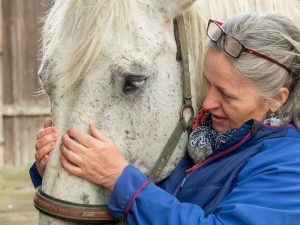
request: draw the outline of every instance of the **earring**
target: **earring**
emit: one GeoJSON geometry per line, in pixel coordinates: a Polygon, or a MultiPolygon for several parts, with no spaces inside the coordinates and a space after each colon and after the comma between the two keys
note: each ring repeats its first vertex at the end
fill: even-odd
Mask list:
{"type": "Polygon", "coordinates": [[[263,123],[269,125],[278,125],[282,124],[282,122],[280,118],[279,120],[278,113],[274,112],[273,112],[269,109],[266,114],[265,118],[266,118],[263,123]]]}

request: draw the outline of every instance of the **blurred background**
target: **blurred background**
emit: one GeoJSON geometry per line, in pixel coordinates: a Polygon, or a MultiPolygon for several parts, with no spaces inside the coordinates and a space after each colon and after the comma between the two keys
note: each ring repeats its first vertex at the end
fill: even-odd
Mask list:
{"type": "Polygon", "coordinates": [[[37,224],[38,213],[34,208],[32,202],[34,190],[28,174],[28,170],[34,160],[34,148],[36,133],[42,126],[42,122],[49,113],[48,100],[45,95],[38,95],[37,93],[40,88],[37,73],[39,65],[39,57],[40,35],[43,18],[51,5],[51,0],[0,0],[0,85],[1,89],[0,94],[0,225],[14,225],[18,224],[27,225],[37,224]]]}

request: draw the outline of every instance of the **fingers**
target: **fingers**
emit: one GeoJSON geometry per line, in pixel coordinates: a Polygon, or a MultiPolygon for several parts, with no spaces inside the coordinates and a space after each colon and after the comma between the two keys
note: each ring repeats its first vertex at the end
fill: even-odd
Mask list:
{"type": "Polygon", "coordinates": [[[56,143],[57,137],[57,131],[55,127],[51,127],[53,123],[51,118],[46,118],[44,121],[43,125],[44,129],[40,130],[37,134],[37,141],[35,145],[35,147],[36,151],[35,156],[37,167],[37,169],[40,175],[43,176],[46,166],[49,160],[49,155],[48,155],[54,148],[56,143]]]}
{"type": "Polygon", "coordinates": [[[66,159],[70,162],[76,166],[80,166],[79,167],[84,164],[84,162],[82,158],[77,154],[69,150],[66,146],[62,145],[61,148],[61,152],[66,159]]]}
{"type": "Polygon", "coordinates": [[[67,133],[69,136],[70,137],[78,142],[82,145],[86,147],[88,147],[95,146],[99,144],[96,139],[88,134],[81,132],[78,130],[74,128],[69,128],[71,129],[68,129],[67,133]]]}
{"type": "Polygon", "coordinates": [[[89,127],[91,131],[92,136],[104,142],[109,142],[109,139],[101,132],[96,128],[94,124],[91,123],[90,125],[89,123],[89,127]]]}
{"type": "Polygon", "coordinates": [[[51,118],[49,117],[45,119],[44,122],[44,128],[47,128],[52,126],[53,122],[51,118]]]}
{"type": "Polygon", "coordinates": [[[49,133],[51,134],[47,134],[39,139],[38,140],[36,143],[35,147],[37,152],[38,150],[39,152],[39,148],[40,149],[46,145],[52,142],[54,142],[55,143],[57,139],[57,134],[55,133],[49,133]]]}
{"type": "Polygon", "coordinates": [[[36,161],[37,169],[41,177],[43,177],[46,167],[47,164],[49,160],[49,155],[45,155],[40,161],[36,161]]]}
{"type": "MultiPolygon", "coordinates": [[[[44,171],[49,160],[49,155],[45,155],[42,159],[38,164],[38,165],[40,169],[40,171],[41,169],[43,174],[43,170],[44,171]]],[[[42,173],[41,175],[43,175],[42,173]]]]}
{"type": "Polygon", "coordinates": [[[60,160],[61,158],[61,163],[65,170],[69,172],[69,173],[74,175],[77,176],[81,177],[83,176],[83,172],[80,167],[78,167],[73,164],[64,157],[64,155],[61,155],[60,160]]]}
{"type": "Polygon", "coordinates": [[[53,142],[49,142],[51,143],[48,143],[41,148],[36,151],[35,157],[37,162],[40,163],[40,162],[44,157],[45,156],[49,154],[49,152],[50,152],[54,149],[55,145],[55,143],[53,142]]]}
{"type": "MultiPolygon", "coordinates": [[[[85,146],[83,146],[81,142],[79,143],[72,139],[68,134],[69,133],[67,133],[63,135],[62,140],[62,146],[64,146],[68,149],[73,151],[77,153],[81,153],[85,151],[86,150],[85,146]]],[[[82,132],[81,134],[83,134],[82,132]]],[[[81,137],[80,139],[82,139],[81,137]]]]}
{"type": "Polygon", "coordinates": [[[37,139],[39,139],[45,136],[46,135],[54,133],[57,134],[57,129],[54,127],[50,127],[43,129],[38,132],[37,135],[37,139]]]}

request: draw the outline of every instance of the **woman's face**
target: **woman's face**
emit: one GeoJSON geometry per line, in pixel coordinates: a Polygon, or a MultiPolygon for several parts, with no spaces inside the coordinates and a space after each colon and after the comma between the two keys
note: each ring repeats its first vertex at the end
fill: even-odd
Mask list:
{"type": "Polygon", "coordinates": [[[203,107],[211,113],[212,117],[212,125],[214,130],[218,132],[224,132],[234,128],[238,128],[245,122],[250,119],[263,120],[265,113],[269,110],[268,105],[261,100],[258,95],[258,89],[246,82],[245,78],[240,75],[234,68],[229,58],[223,53],[210,49],[206,54],[204,70],[204,76],[206,88],[206,97],[203,103],[203,107]]]}

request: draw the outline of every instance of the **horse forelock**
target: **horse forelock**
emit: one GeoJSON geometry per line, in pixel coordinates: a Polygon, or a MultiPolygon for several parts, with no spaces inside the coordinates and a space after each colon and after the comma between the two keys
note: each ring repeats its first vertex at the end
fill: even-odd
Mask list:
{"type": "Polygon", "coordinates": [[[63,51],[67,57],[63,57],[59,63],[62,67],[58,69],[58,72],[47,80],[46,86],[52,86],[63,78],[68,80],[66,89],[72,88],[73,85],[84,76],[93,64],[103,48],[106,40],[113,35],[116,40],[124,39],[125,35],[130,33],[132,16],[132,0],[105,0],[101,1],[95,0],[76,1],[75,5],[73,0],[67,0],[55,2],[46,19],[43,31],[43,44],[41,52],[42,56],[42,63],[40,69],[43,69],[44,64],[56,54],[58,43],[65,42],[67,46],[63,51]]]}
{"type": "MultiPolygon", "coordinates": [[[[56,68],[53,74],[43,83],[45,90],[50,89],[58,83],[64,83],[65,90],[71,90],[87,73],[103,49],[107,37],[113,36],[121,41],[132,31],[132,21],[136,18],[134,14],[134,10],[137,4],[135,0],[101,0],[103,1],[93,0],[77,1],[67,0],[62,1],[56,1],[46,17],[45,24],[43,30],[43,44],[41,52],[42,56],[40,70],[43,70],[45,66],[49,65],[49,59],[57,57],[57,49],[58,43],[64,42],[68,46],[60,50],[64,55],[55,65],[56,68]]],[[[201,59],[201,43],[205,40],[200,34],[199,29],[203,29],[203,24],[200,25],[199,16],[196,10],[192,8],[184,13],[187,20],[187,29],[189,32],[189,44],[193,58],[193,62],[199,62],[201,59]]],[[[201,63],[194,63],[198,68],[201,68],[201,63]]]]}

